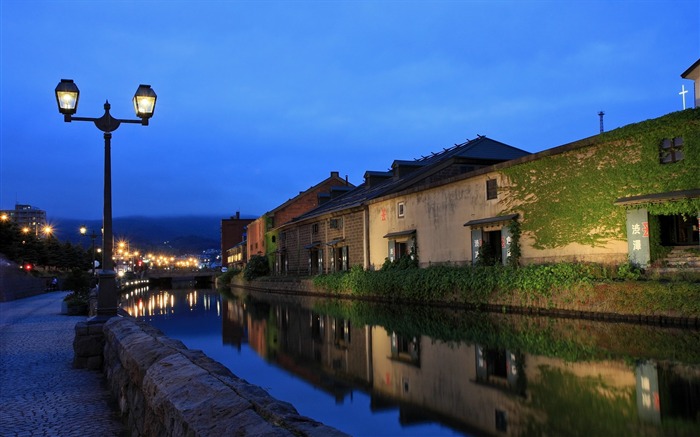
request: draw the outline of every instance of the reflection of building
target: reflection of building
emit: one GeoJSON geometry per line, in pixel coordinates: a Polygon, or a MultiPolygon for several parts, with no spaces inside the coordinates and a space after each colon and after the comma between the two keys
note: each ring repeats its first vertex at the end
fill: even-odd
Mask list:
{"type": "Polygon", "coordinates": [[[339,403],[350,390],[348,383],[352,382],[358,384],[362,387],[368,385],[370,375],[367,349],[369,330],[365,327],[355,327],[349,321],[315,313],[309,310],[298,308],[276,306],[272,309],[277,328],[276,360],[284,367],[334,395],[339,403]],[[301,371],[305,367],[310,367],[313,371],[301,371]]]}
{"type": "Polygon", "coordinates": [[[700,370],[687,368],[686,366],[652,362],[639,362],[636,369],[636,384],[637,406],[640,418],[648,422],[659,424],[666,420],[692,421],[700,419],[700,370]]]}
{"type": "MultiPolygon", "coordinates": [[[[521,435],[529,430],[535,435],[560,435],[580,423],[582,429],[599,430],[589,435],[612,435],[611,430],[628,428],[631,411],[638,411],[640,417],[651,423],[660,423],[664,418],[692,423],[700,410],[700,371],[689,369],[681,371],[674,367],[653,365],[639,366],[636,371],[626,363],[618,361],[567,362],[561,359],[530,355],[511,350],[462,343],[448,344],[425,337],[403,336],[380,327],[372,327],[371,354],[373,375],[372,407],[378,410],[398,409],[402,424],[436,421],[469,433],[496,435],[521,435]],[[610,412],[604,419],[599,417],[600,411],[610,412]]],[[[634,425],[627,431],[635,434],[634,425]]]]}
{"type": "Polygon", "coordinates": [[[243,343],[247,343],[248,339],[246,317],[243,305],[236,301],[225,299],[222,303],[222,339],[223,343],[233,345],[240,350],[243,343]]]}
{"type": "Polygon", "coordinates": [[[29,232],[35,235],[40,235],[43,229],[46,225],[46,213],[45,211],[29,205],[16,204],[14,210],[4,210],[0,211],[0,215],[6,215],[21,229],[28,229],[29,232]]]}
{"type": "MultiPolygon", "coordinates": [[[[435,422],[473,435],[566,435],[574,428],[588,435],[635,435],[644,432],[651,435],[672,423],[689,428],[700,423],[700,367],[648,362],[632,365],[629,360],[597,359],[587,356],[585,361],[571,360],[571,351],[586,347],[565,341],[547,351],[563,349],[568,359],[524,353],[518,348],[456,341],[447,343],[414,333],[408,335],[378,326],[359,326],[347,319],[323,314],[302,307],[254,300],[227,302],[224,306],[224,336],[231,338],[224,342],[239,344],[249,337],[250,347],[262,357],[315,387],[333,395],[337,403],[342,403],[355,390],[366,392],[371,396],[370,411],[398,413],[398,421],[404,426],[435,422]]],[[[617,334],[601,326],[585,324],[583,328],[596,339],[598,328],[607,336],[617,334]]],[[[530,344],[518,338],[517,330],[507,337],[514,344],[530,344]]]]}
{"type": "Polygon", "coordinates": [[[349,321],[318,314],[306,309],[267,304],[259,301],[246,304],[245,309],[240,301],[229,301],[225,307],[224,325],[236,325],[232,327],[223,326],[224,333],[246,332],[249,346],[263,358],[272,361],[311,384],[333,395],[339,403],[352,390],[351,385],[367,388],[371,383],[371,365],[368,355],[369,327],[354,327],[349,321]],[[245,325],[241,324],[245,318],[245,325]]]}
{"type": "Polygon", "coordinates": [[[506,351],[486,350],[478,346],[463,344],[452,345],[433,341],[427,337],[404,337],[396,333],[388,334],[384,328],[372,327],[373,404],[378,405],[393,405],[400,410],[403,420],[409,423],[430,419],[449,424],[464,431],[494,434],[507,431],[508,435],[518,435],[518,430],[514,425],[519,414],[518,406],[524,400],[510,385],[517,386],[516,380],[520,375],[511,376],[506,358],[511,356],[506,351]]]}

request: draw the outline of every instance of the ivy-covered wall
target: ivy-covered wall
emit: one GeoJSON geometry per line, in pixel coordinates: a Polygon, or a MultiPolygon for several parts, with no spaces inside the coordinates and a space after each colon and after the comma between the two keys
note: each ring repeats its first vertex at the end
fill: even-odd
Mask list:
{"type": "Polygon", "coordinates": [[[276,255],[278,244],[277,245],[278,234],[279,234],[278,230],[273,230],[265,233],[265,238],[266,256],[268,260],[270,267],[271,271],[274,271],[275,267],[275,263],[276,255]]]}
{"type": "MultiPolygon", "coordinates": [[[[576,243],[598,248],[611,240],[625,240],[625,207],[614,205],[615,200],[626,197],[700,188],[700,107],[669,114],[662,117],[626,126],[580,142],[581,146],[572,145],[562,146],[563,154],[557,149],[544,153],[541,158],[501,169],[508,182],[502,189],[508,210],[522,214],[521,230],[531,238],[535,249],[552,249],[576,243]],[[660,145],[665,138],[671,139],[682,136],[684,160],[669,164],[660,164],[660,145]]],[[[643,205],[653,215],[686,214],[695,217],[700,209],[700,198],[659,204],[643,205]]]]}

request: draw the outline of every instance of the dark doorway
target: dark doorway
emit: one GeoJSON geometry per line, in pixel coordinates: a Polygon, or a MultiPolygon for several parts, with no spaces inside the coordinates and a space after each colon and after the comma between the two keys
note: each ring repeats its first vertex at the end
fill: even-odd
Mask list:
{"type": "Polygon", "coordinates": [[[483,265],[498,265],[502,263],[501,238],[501,230],[493,231],[484,232],[482,256],[483,256],[482,261],[483,265]]]}
{"type": "Polygon", "coordinates": [[[323,274],[323,251],[316,248],[310,251],[310,274],[323,274]]]}
{"type": "Polygon", "coordinates": [[[673,216],[659,216],[661,235],[661,244],[664,246],[674,246],[699,245],[698,219],[694,217],[679,215],[673,216]]]}

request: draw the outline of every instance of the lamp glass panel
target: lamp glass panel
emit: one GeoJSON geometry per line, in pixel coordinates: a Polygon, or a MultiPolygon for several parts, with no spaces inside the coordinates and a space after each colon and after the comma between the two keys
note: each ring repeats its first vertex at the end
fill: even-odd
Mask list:
{"type": "Polygon", "coordinates": [[[147,96],[135,96],[133,100],[134,104],[134,108],[137,116],[142,117],[146,116],[147,117],[153,115],[156,98],[155,97],[147,96]]]}
{"type": "Polygon", "coordinates": [[[64,110],[71,110],[75,109],[77,103],[78,93],[70,91],[57,91],[57,95],[60,108],[64,110]]]}

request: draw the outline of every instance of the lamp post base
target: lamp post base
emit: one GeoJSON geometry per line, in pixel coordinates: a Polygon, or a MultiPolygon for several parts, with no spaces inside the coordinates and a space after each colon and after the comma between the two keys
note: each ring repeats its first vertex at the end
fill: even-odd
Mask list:
{"type": "Polygon", "coordinates": [[[116,272],[109,270],[100,272],[97,299],[97,306],[96,317],[106,319],[117,316],[119,305],[118,293],[116,281],[116,272]]]}

